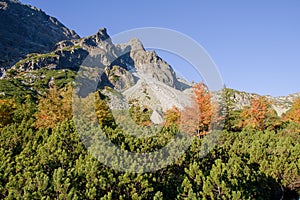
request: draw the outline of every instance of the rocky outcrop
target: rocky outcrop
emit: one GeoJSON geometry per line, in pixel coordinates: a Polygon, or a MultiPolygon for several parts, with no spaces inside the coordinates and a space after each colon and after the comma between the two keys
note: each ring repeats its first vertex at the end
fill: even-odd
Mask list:
{"type": "MultiPolygon", "coordinates": [[[[286,112],[291,108],[294,101],[298,98],[300,98],[300,93],[296,93],[286,96],[274,97],[267,95],[265,96],[271,104],[274,110],[277,112],[278,116],[280,116],[286,112]]],[[[230,97],[233,103],[233,109],[238,110],[244,109],[243,108],[251,105],[251,99],[253,98],[257,98],[264,95],[262,95],[251,93],[243,92],[231,89],[228,90],[232,91],[230,93],[230,97]]]]}
{"type": "MultiPolygon", "coordinates": [[[[19,72],[17,76],[32,77],[27,83],[33,85],[36,78],[32,76],[32,72],[41,68],[51,70],[67,69],[77,71],[81,65],[85,69],[97,69],[95,70],[86,70],[83,74],[90,80],[85,80],[84,84],[91,86],[97,81],[99,81],[97,85],[100,90],[111,99],[110,105],[112,109],[129,108],[125,102],[137,98],[142,105],[146,105],[153,110],[152,120],[156,123],[162,122],[161,112],[175,105],[181,108],[189,104],[190,88],[192,87],[182,80],[177,79],[175,72],[169,64],[162,59],[153,51],[149,51],[145,50],[141,42],[137,39],[133,39],[124,44],[113,44],[105,28],[99,30],[96,34],[85,38],[61,41],[56,43],[54,51],[44,54],[30,54],[24,59],[19,61],[10,69],[19,72]]],[[[79,91],[82,96],[87,95],[91,88],[79,91]]]]}
{"type": "Polygon", "coordinates": [[[0,36],[1,40],[0,45],[0,68],[8,68],[23,58],[28,54],[33,53],[45,53],[54,50],[54,45],[61,40],[78,39],[79,37],[74,31],[70,30],[53,17],[48,16],[41,10],[32,6],[22,4],[18,1],[14,0],[0,0],[0,36]]]}
{"type": "Polygon", "coordinates": [[[155,124],[160,124],[164,122],[164,120],[162,116],[162,114],[160,114],[155,110],[154,110],[150,118],[151,121],[155,124]]]}
{"type": "Polygon", "coordinates": [[[300,93],[294,93],[296,94],[291,94],[287,96],[274,97],[268,96],[266,97],[271,100],[273,107],[279,116],[280,116],[286,112],[292,107],[293,103],[296,99],[300,98],[300,93]]]}
{"type": "Polygon", "coordinates": [[[29,54],[25,59],[21,60],[11,67],[11,70],[14,70],[20,72],[30,72],[30,71],[39,69],[43,68],[55,70],[63,69],[78,70],[84,60],[88,54],[88,52],[81,48],[77,48],[73,46],[64,49],[56,50],[56,51],[45,54],[29,54]]]}
{"type": "Polygon", "coordinates": [[[120,67],[115,65],[110,69],[106,68],[105,72],[108,78],[108,79],[112,84],[114,88],[115,89],[119,91],[132,87],[135,83],[135,79],[133,75],[128,71],[123,68],[120,67]]]}
{"type": "Polygon", "coordinates": [[[158,81],[162,82],[171,87],[175,87],[177,83],[177,80],[176,75],[174,71],[168,63],[167,63],[158,56],[155,51],[145,51],[140,41],[136,39],[131,39],[127,44],[131,47],[130,56],[132,59],[134,63],[135,68],[141,73],[148,75],[152,78],[158,81]]]}

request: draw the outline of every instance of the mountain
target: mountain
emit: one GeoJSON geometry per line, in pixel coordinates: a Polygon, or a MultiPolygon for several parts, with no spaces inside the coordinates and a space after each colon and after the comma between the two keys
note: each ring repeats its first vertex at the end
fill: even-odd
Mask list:
{"type": "Polygon", "coordinates": [[[0,36],[1,40],[0,45],[0,68],[8,68],[19,60],[23,58],[30,53],[45,53],[53,50],[55,44],[61,40],[78,39],[79,37],[74,31],[70,30],[53,17],[47,15],[42,10],[29,5],[24,5],[16,0],[0,0],[0,36]]]}
{"type": "MultiPolygon", "coordinates": [[[[158,123],[162,121],[162,113],[174,105],[180,108],[190,104],[190,97],[192,93],[192,84],[185,81],[177,77],[172,67],[155,53],[155,51],[147,51],[139,40],[134,38],[124,44],[113,44],[105,28],[98,31],[95,35],[79,39],[65,40],[56,43],[54,50],[45,54],[29,54],[26,58],[19,61],[2,75],[2,79],[19,79],[23,85],[33,91],[40,93],[39,89],[42,82],[45,87],[49,86],[54,80],[59,81],[73,72],[73,81],[80,66],[87,66],[98,69],[97,76],[90,74],[89,80],[89,84],[97,84],[98,89],[110,99],[109,105],[113,109],[129,109],[128,101],[135,99],[153,111],[152,119],[158,123]]],[[[280,116],[289,109],[296,98],[300,97],[300,93],[283,97],[276,97],[266,96],[272,103],[274,108],[280,116]]],[[[250,105],[251,98],[260,96],[261,95],[251,93],[243,92],[231,89],[230,97],[233,101],[236,109],[241,109],[246,106],[250,105]]]]}
{"type": "MultiPolygon", "coordinates": [[[[161,122],[162,113],[174,105],[180,108],[190,104],[190,96],[192,92],[192,84],[176,76],[173,68],[153,51],[147,51],[136,37],[123,44],[113,44],[105,28],[100,29],[97,33],[89,37],[81,38],[73,31],[68,29],[56,19],[47,15],[39,9],[28,5],[24,5],[16,0],[0,0],[0,35],[1,39],[0,48],[0,77],[3,81],[13,80],[14,84],[32,91],[37,94],[42,94],[44,89],[55,81],[64,84],[75,79],[77,73],[81,66],[99,69],[96,76],[90,73],[89,84],[97,84],[98,89],[110,99],[110,107],[114,109],[124,109],[129,107],[128,101],[136,99],[142,104],[153,110],[153,121],[161,122]]],[[[289,109],[295,99],[300,97],[300,93],[282,97],[276,97],[266,96],[271,102],[278,115],[281,115],[289,109]]],[[[231,90],[231,97],[237,110],[250,105],[251,98],[260,96],[259,95],[235,90],[231,90]]],[[[8,90],[2,89],[0,95],[13,95],[14,89],[8,90]]]]}
{"type": "MultiPolygon", "coordinates": [[[[30,54],[24,59],[19,61],[9,69],[2,75],[2,79],[18,79],[24,85],[31,90],[40,93],[38,84],[42,82],[46,86],[55,80],[62,77],[58,74],[68,71],[77,72],[81,66],[97,67],[98,71],[98,76],[101,80],[98,86],[102,93],[111,99],[110,104],[111,108],[116,109],[123,109],[129,106],[127,102],[133,99],[138,99],[141,104],[145,105],[154,111],[154,115],[160,115],[174,104],[181,108],[189,103],[189,99],[192,92],[190,84],[181,79],[177,78],[173,68],[153,51],[146,51],[140,41],[134,38],[124,44],[113,44],[105,28],[99,30],[96,34],[89,37],[77,39],[60,41],[55,46],[54,51],[44,54],[30,54]]],[[[99,81],[90,74],[89,78],[91,82],[99,81]]]]}

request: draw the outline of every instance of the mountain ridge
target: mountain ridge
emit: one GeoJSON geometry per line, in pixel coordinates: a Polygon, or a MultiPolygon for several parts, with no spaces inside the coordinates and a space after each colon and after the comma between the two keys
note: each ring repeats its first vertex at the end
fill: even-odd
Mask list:
{"type": "Polygon", "coordinates": [[[15,64],[19,60],[23,58],[30,53],[45,53],[53,50],[55,44],[61,40],[70,39],[77,39],[81,37],[74,31],[69,29],[55,18],[48,15],[40,9],[30,5],[23,5],[20,1],[12,0],[0,0],[0,35],[1,39],[0,46],[0,68],[8,68],[15,64]]]}

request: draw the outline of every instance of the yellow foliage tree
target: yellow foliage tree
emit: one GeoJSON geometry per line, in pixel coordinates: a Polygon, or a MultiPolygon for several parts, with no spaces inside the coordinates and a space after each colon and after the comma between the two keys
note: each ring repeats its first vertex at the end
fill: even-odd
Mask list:
{"type": "Polygon", "coordinates": [[[38,112],[35,115],[37,119],[36,121],[36,125],[38,128],[41,127],[53,128],[56,124],[63,121],[67,119],[71,119],[72,117],[72,92],[73,90],[71,86],[69,86],[65,88],[60,89],[60,90],[54,85],[55,86],[51,87],[45,97],[43,97],[39,98],[38,108],[38,112]]]}
{"type": "Polygon", "coordinates": [[[13,113],[16,107],[16,105],[13,100],[14,99],[7,99],[9,100],[3,99],[5,100],[0,100],[0,128],[1,128],[8,124],[12,122],[13,118],[13,113]]]}
{"type": "Polygon", "coordinates": [[[179,125],[180,122],[181,112],[178,107],[174,106],[172,108],[167,110],[164,115],[164,120],[165,120],[164,124],[167,128],[174,124],[179,125]]]}
{"type": "Polygon", "coordinates": [[[94,106],[95,110],[99,125],[102,127],[107,126],[113,126],[115,122],[114,121],[114,117],[105,99],[101,99],[100,94],[97,92],[94,94],[95,96],[94,106]]]}

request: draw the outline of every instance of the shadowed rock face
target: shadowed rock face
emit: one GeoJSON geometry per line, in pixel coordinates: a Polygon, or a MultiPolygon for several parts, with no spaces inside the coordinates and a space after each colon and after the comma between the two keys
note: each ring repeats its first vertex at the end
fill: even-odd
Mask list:
{"type": "Polygon", "coordinates": [[[41,10],[31,6],[21,4],[19,1],[13,0],[0,0],[0,67],[9,67],[30,53],[45,53],[53,50],[56,43],[62,40],[74,39],[78,39],[79,37],[75,32],[67,28],[56,19],[47,15],[41,10]]]}

